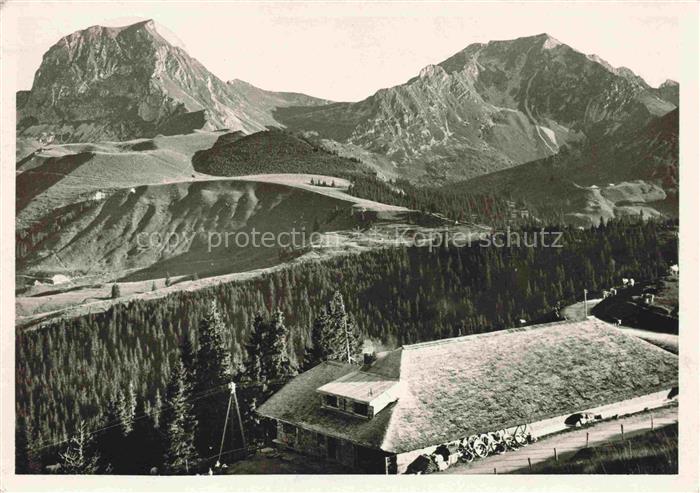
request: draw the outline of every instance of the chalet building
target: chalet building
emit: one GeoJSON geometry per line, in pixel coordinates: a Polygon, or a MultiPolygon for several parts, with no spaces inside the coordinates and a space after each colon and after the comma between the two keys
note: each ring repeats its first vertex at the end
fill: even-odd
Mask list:
{"type": "Polygon", "coordinates": [[[564,419],[574,412],[592,412],[607,417],[660,406],[667,402],[670,389],[678,384],[678,356],[629,335],[597,319],[575,322],[561,322],[409,345],[377,355],[362,366],[327,361],[296,377],[257,409],[259,414],[277,422],[277,444],[308,454],[344,464],[365,473],[401,473],[423,453],[431,453],[441,445],[453,446],[456,442],[470,435],[524,426],[536,437],[565,429],[564,419]]]}

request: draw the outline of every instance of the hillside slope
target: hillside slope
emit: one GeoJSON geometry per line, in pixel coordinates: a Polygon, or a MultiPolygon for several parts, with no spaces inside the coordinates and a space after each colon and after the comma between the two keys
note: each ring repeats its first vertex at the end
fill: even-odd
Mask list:
{"type": "Polygon", "coordinates": [[[297,188],[270,183],[236,180],[217,180],[165,185],[155,185],[119,190],[100,199],[72,205],[45,217],[47,235],[26,249],[25,255],[18,260],[18,271],[27,274],[50,273],[64,273],[71,276],[142,269],[148,269],[150,274],[130,274],[129,279],[165,277],[166,272],[174,275],[191,274],[212,275],[255,269],[279,262],[279,245],[266,246],[236,244],[232,235],[227,246],[223,240],[226,234],[255,231],[276,234],[294,229],[312,232],[314,228],[351,229],[357,224],[353,218],[351,202],[297,188]],[[220,235],[221,246],[210,250],[210,235],[220,235]],[[60,227],[55,228],[47,223],[60,220],[60,227]]]}
{"type": "Polygon", "coordinates": [[[616,216],[641,213],[653,217],[661,215],[678,217],[678,203],[679,152],[678,145],[678,109],[652,121],[641,129],[630,129],[601,138],[594,143],[572,149],[564,148],[558,155],[448,186],[450,189],[488,192],[523,200],[568,221],[584,224],[596,223],[602,218],[606,220],[616,216]]]}
{"type": "Polygon", "coordinates": [[[274,117],[292,129],[316,131],[322,137],[358,145],[375,152],[385,154],[399,165],[401,173],[407,177],[445,181],[470,178],[555,154],[561,145],[607,134],[622,126],[638,128],[655,116],[659,116],[673,109],[674,105],[662,99],[642,80],[626,68],[614,69],[597,57],[589,57],[543,33],[542,35],[471,45],[441,63],[425,67],[418,76],[401,85],[382,90],[358,103],[339,103],[307,108],[293,107],[276,109],[274,117]]]}
{"type": "Polygon", "coordinates": [[[97,194],[120,188],[127,188],[150,184],[160,184],[206,178],[192,169],[191,156],[198,150],[209,148],[222,135],[217,132],[196,132],[187,135],[169,136],[158,136],[154,138],[120,142],[80,143],[49,146],[32,154],[18,163],[16,182],[17,229],[24,229],[49,212],[71,204],[88,200],[97,194]]]}

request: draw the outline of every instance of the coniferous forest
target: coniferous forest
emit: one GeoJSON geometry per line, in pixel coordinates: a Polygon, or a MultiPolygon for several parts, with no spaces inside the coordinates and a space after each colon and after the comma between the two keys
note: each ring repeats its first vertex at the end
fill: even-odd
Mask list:
{"type": "MultiPolygon", "coordinates": [[[[618,220],[589,229],[549,228],[564,232],[558,248],[456,246],[431,249],[423,247],[390,248],[319,261],[293,264],[284,269],[249,280],[216,285],[192,292],[178,292],[156,300],[140,300],[112,306],[108,311],[54,322],[44,327],[20,331],[16,338],[16,385],[19,441],[23,464],[62,462],[76,468],[97,468],[101,465],[90,461],[74,464],[91,442],[89,431],[117,422],[123,437],[153,438],[152,447],[134,446],[167,460],[161,467],[174,472],[185,472],[194,456],[211,458],[217,454],[210,449],[221,425],[207,431],[213,410],[225,409],[227,396],[205,406],[189,406],[187,395],[211,397],[212,388],[232,379],[257,390],[242,396],[246,424],[255,421],[251,410],[295,372],[329,355],[319,353],[317,341],[329,337],[328,326],[349,323],[358,334],[352,338],[353,354],[358,351],[358,339],[371,339],[378,350],[415,342],[497,330],[555,318],[558,307],[580,299],[584,287],[592,294],[620,283],[620,278],[656,279],[677,262],[677,223],[618,220]],[[196,433],[185,422],[205,423],[196,433]],[[146,421],[135,417],[149,415],[148,429],[139,429],[146,421]],[[263,347],[267,359],[252,358],[263,347]],[[220,365],[200,366],[207,361],[218,361],[220,365]],[[178,409],[178,413],[155,411],[161,409],[178,409]],[[199,365],[197,372],[186,370],[199,365]]],[[[113,458],[108,467],[129,470],[113,458]]],[[[352,344],[348,338],[336,353],[352,344]]]]}

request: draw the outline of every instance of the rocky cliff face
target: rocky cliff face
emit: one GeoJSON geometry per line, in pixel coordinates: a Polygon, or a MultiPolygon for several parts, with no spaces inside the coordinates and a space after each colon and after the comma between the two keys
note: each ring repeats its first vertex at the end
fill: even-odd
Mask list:
{"type": "Polygon", "coordinates": [[[608,134],[624,126],[642,126],[652,118],[672,110],[675,106],[658,96],[643,80],[626,68],[615,69],[595,56],[586,56],[545,34],[530,37],[472,45],[439,64],[425,67],[418,76],[399,86],[382,90],[358,103],[340,103],[312,108],[280,108],[275,113],[275,117],[292,128],[317,131],[322,136],[358,145],[376,152],[387,154],[410,176],[441,180],[449,180],[475,176],[555,154],[562,145],[608,134]]]}
{"type": "Polygon", "coordinates": [[[658,87],[655,91],[658,96],[668,102],[678,107],[679,103],[679,83],[672,80],[668,79],[658,87]]]}
{"type": "Polygon", "coordinates": [[[327,102],[306,96],[271,93],[250,86],[243,90],[237,85],[223,82],[181,48],[173,45],[160,35],[153,20],[119,28],[96,26],[65,36],[47,52],[35,77],[31,91],[18,94],[18,130],[21,135],[37,135],[46,131],[54,133],[59,141],[121,140],[164,133],[183,133],[198,128],[212,129],[227,128],[249,133],[261,130],[270,125],[279,125],[271,115],[272,108],[299,100],[308,105],[327,102]]]}

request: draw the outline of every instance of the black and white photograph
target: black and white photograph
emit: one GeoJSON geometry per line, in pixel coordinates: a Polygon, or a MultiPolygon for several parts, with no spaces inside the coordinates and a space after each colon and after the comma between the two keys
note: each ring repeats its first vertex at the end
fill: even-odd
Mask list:
{"type": "Polygon", "coordinates": [[[573,491],[700,491],[698,480],[698,303],[698,34],[698,2],[412,2],[56,1],[6,0],[0,6],[2,29],[2,238],[1,491],[414,491],[573,491]]]}

